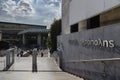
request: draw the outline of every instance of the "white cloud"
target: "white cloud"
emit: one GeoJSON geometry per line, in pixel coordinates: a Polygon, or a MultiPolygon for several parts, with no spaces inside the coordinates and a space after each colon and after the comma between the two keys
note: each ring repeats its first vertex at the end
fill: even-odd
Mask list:
{"type": "Polygon", "coordinates": [[[14,6],[12,5],[16,6],[15,5],[14,1],[10,0],[6,0],[8,1],[0,1],[1,5],[0,3],[0,19],[1,21],[5,21],[6,19],[6,21],[13,20],[14,22],[15,19],[13,15],[12,14],[12,9],[11,5],[14,6]]]}
{"type": "Polygon", "coordinates": [[[29,4],[30,2],[31,4],[33,0],[21,0],[29,4]]]}
{"type": "Polygon", "coordinates": [[[18,22],[29,23],[29,21],[31,25],[31,23],[35,24],[33,23],[38,24],[43,24],[49,26],[50,26],[54,19],[54,18],[58,19],[61,18],[61,0],[0,0],[0,20],[2,20],[4,18],[5,21],[5,18],[9,20],[6,21],[10,20],[11,23],[12,20],[18,22]],[[11,17],[11,21],[10,19],[11,17]]]}
{"type": "Polygon", "coordinates": [[[40,24],[41,23],[50,27],[51,23],[53,22],[54,18],[58,19],[61,18],[61,7],[60,9],[61,4],[61,0],[56,0],[54,3],[54,0],[53,1],[51,0],[33,0],[33,4],[32,4],[34,8],[36,13],[35,12],[34,18],[38,19],[37,20],[36,22],[38,22],[40,24]]]}
{"type": "Polygon", "coordinates": [[[11,0],[7,0],[3,1],[0,1],[0,12],[1,14],[3,10],[7,12],[5,13],[13,16],[31,16],[35,14],[35,11],[33,7],[32,6],[32,0],[19,0],[19,1],[17,4],[15,1],[11,0]]]}
{"type": "Polygon", "coordinates": [[[52,18],[60,18],[61,16],[61,2],[58,2],[61,0],[55,0],[55,3],[54,0],[48,0],[48,1],[47,5],[44,1],[45,0],[38,0],[40,1],[36,4],[34,5],[37,5],[37,9],[36,7],[38,14],[39,12],[39,16],[40,15],[52,18]],[[56,4],[56,2],[57,2],[57,3],[56,4]],[[57,6],[56,7],[56,5],[57,5],[57,6]],[[50,15],[52,16],[49,16],[50,15]]]}
{"type": "Polygon", "coordinates": [[[5,3],[8,4],[10,6],[15,6],[16,5],[15,1],[11,0],[9,0],[5,3]]]}
{"type": "Polygon", "coordinates": [[[32,8],[31,0],[25,0],[27,1],[23,0],[20,0],[17,5],[18,6],[14,9],[14,13],[18,16],[21,16],[19,15],[24,16],[33,16],[35,13],[35,11],[33,7],[32,8]]]}

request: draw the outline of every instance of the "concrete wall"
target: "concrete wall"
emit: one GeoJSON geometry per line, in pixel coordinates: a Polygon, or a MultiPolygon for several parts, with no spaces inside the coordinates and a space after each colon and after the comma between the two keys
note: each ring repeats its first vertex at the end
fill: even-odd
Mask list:
{"type": "Polygon", "coordinates": [[[117,7],[106,12],[100,14],[100,25],[103,26],[112,24],[116,23],[120,23],[120,6],[117,7]]]}
{"type": "Polygon", "coordinates": [[[60,53],[60,65],[62,69],[66,71],[77,75],[88,79],[89,80],[120,80],[120,45],[120,37],[119,39],[120,33],[120,23],[118,24],[116,24],[103,27],[93,29],[79,32],[71,34],[63,35],[58,37],[58,50],[60,53]],[[83,41],[88,40],[99,40],[97,39],[106,40],[113,40],[114,42],[114,47],[107,47],[103,46],[103,47],[91,45],[83,45],[83,41]]]}
{"type": "Polygon", "coordinates": [[[81,21],[77,24],[79,24],[78,27],[78,32],[83,31],[87,29],[87,20],[82,20],[84,21],[81,21]]]}
{"type": "Polygon", "coordinates": [[[72,0],[69,7],[70,7],[69,10],[70,8],[69,12],[71,12],[67,15],[69,15],[69,25],[72,25],[78,22],[89,18],[101,13],[114,7],[118,5],[120,5],[120,0],[72,0]]]}
{"type": "Polygon", "coordinates": [[[62,0],[62,34],[69,34],[70,32],[69,19],[69,8],[70,0],[62,0]]]}

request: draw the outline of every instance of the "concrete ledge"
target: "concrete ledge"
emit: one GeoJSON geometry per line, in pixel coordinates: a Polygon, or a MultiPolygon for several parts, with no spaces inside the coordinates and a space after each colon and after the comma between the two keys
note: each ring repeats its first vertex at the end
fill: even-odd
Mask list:
{"type": "Polygon", "coordinates": [[[76,60],[64,61],[67,63],[73,63],[86,62],[90,62],[103,61],[113,61],[120,60],[120,58],[109,58],[107,59],[96,59],[84,60],[76,60]]]}

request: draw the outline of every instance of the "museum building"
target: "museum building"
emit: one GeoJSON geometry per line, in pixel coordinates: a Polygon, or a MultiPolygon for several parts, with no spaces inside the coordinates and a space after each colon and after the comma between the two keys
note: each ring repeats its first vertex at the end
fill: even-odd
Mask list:
{"type": "Polygon", "coordinates": [[[19,23],[4,22],[0,22],[0,39],[1,41],[5,41],[10,43],[10,45],[14,45],[18,46],[20,45],[24,46],[37,45],[41,47],[45,47],[46,37],[47,39],[48,34],[48,30],[46,26],[40,25],[25,24],[19,23]]]}
{"type": "Polygon", "coordinates": [[[58,44],[57,42],[59,55],[60,58],[59,63],[61,68],[65,71],[69,72],[78,76],[86,78],[88,80],[119,80],[120,78],[120,69],[119,71],[120,66],[119,61],[120,63],[120,0],[62,0],[62,35],[58,36],[58,44]]]}

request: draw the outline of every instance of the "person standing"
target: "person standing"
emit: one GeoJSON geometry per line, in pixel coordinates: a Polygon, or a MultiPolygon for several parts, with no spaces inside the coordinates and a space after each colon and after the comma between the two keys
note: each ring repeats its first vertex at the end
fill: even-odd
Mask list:
{"type": "Polygon", "coordinates": [[[50,49],[48,47],[48,56],[50,59],[50,49]]]}
{"type": "Polygon", "coordinates": [[[22,49],[18,48],[17,55],[18,58],[20,55],[21,50],[22,49]]]}
{"type": "Polygon", "coordinates": [[[45,56],[44,55],[44,51],[42,47],[40,51],[41,57],[45,56]]]}

